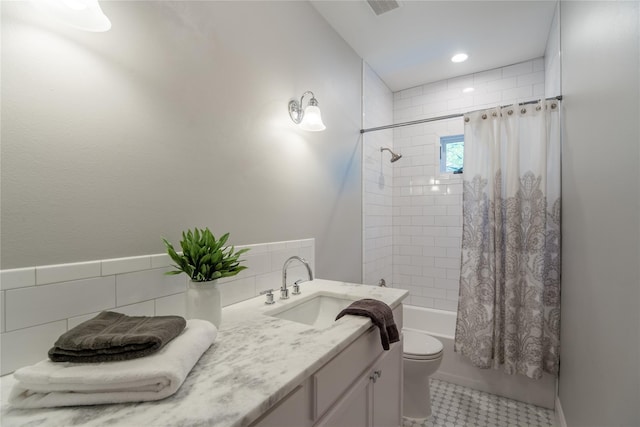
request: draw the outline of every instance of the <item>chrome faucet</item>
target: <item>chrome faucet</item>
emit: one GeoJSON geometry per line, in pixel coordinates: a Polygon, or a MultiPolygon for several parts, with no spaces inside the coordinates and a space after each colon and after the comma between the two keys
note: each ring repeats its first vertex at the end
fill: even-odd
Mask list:
{"type": "MultiPolygon", "coordinates": [[[[297,260],[304,264],[307,270],[309,279],[310,281],[313,280],[313,274],[308,262],[305,259],[298,256],[292,256],[286,260],[283,266],[282,277],[282,286],[280,290],[281,294],[280,299],[289,299],[289,292],[286,281],[287,277],[287,268],[292,261],[297,260]]],[[[300,293],[299,288],[298,280],[294,285],[294,295],[300,293]]]]}

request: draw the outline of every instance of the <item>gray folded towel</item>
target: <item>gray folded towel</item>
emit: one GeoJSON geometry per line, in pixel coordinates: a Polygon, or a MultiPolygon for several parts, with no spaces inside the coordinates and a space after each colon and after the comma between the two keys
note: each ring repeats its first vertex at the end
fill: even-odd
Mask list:
{"type": "Polygon", "coordinates": [[[185,319],[179,316],[135,317],[114,312],[104,311],[95,317],[76,326],[60,336],[48,353],[50,359],[55,362],[98,363],[103,362],[128,360],[146,356],[156,352],[182,332],[186,324],[185,319]]]}
{"type": "Polygon", "coordinates": [[[372,299],[361,299],[353,303],[339,313],[335,320],[339,319],[343,316],[347,314],[369,317],[374,325],[378,327],[380,332],[381,342],[384,350],[389,350],[389,343],[399,342],[399,333],[394,321],[392,309],[384,302],[372,299]]]}

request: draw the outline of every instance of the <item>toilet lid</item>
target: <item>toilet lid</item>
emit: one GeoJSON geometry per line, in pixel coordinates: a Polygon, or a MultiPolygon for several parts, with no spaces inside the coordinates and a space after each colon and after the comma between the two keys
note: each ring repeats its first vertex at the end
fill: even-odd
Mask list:
{"type": "Polygon", "coordinates": [[[436,355],[443,351],[443,345],[439,340],[424,333],[408,330],[403,330],[404,340],[404,353],[408,356],[418,356],[422,355],[426,356],[431,355],[436,355]]]}

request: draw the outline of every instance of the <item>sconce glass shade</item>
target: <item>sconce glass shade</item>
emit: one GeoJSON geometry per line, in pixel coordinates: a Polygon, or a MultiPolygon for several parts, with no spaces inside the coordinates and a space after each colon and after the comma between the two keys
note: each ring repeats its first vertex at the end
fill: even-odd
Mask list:
{"type": "Polygon", "coordinates": [[[302,96],[299,102],[295,100],[291,100],[288,105],[289,114],[293,122],[299,125],[301,129],[309,131],[321,131],[326,129],[326,127],[322,121],[320,110],[318,106],[318,102],[311,91],[307,91],[302,96]],[[303,108],[303,100],[306,95],[310,95],[311,97],[307,106],[303,108]]]}
{"type": "Polygon", "coordinates": [[[56,19],[68,25],[78,29],[94,32],[103,32],[108,31],[111,27],[111,23],[100,7],[97,0],[31,0],[37,7],[56,19]]]}
{"type": "Polygon", "coordinates": [[[300,124],[300,128],[304,130],[311,131],[322,131],[326,129],[326,127],[322,121],[321,114],[319,107],[310,105],[305,108],[303,118],[300,124]]]}

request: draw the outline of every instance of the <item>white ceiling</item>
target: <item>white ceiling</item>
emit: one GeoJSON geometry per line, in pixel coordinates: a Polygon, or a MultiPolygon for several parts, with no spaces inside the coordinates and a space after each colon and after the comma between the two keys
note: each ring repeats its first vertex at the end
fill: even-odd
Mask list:
{"type": "Polygon", "coordinates": [[[423,84],[453,77],[491,69],[543,56],[556,5],[556,0],[462,1],[399,0],[400,7],[384,14],[377,16],[365,0],[345,0],[341,1],[309,0],[316,9],[342,37],[373,69],[393,92],[423,84]],[[456,52],[466,52],[470,57],[465,63],[454,64],[449,60],[456,52]]]}

